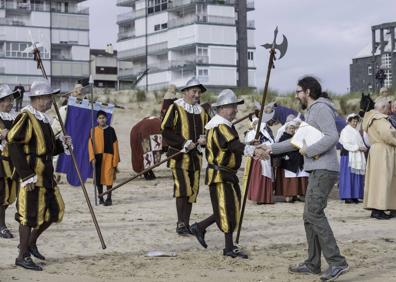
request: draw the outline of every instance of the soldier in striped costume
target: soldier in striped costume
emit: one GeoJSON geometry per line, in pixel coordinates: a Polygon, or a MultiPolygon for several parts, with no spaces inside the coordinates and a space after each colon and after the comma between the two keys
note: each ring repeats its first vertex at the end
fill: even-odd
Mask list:
{"type": "Polygon", "coordinates": [[[192,204],[196,202],[199,186],[200,173],[202,162],[202,153],[200,147],[195,144],[206,145],[205,131],[204,127],[208,121],[208,115],[199,104],[201,94],[207,90],[197,79],[193,78],[187,82],[186,86],[182,89],[183,97],[175,101],[168,109],[161,125],[162,134],[165,141],[169,146],[167,154],[169,156],[181,150],[187,151],[168,162],[168,167],[171,168],[174,181],[174,196],[176,199],[176,206],[178,219],[176,231],[179,235],[186,235],[191,234],[189,228],[189,222],[192,209],[192,204]]]}
{"type": "Polygon", "coordinates": [[[25,107],[17,117],[7,136],[10,158],[15,167],[14,175],[20,182],[20,187],[17,199],[17,212],[15,216],[20,225],[19,230],[20,240],[19,255],[16,259],[15,264],[24,268],[38,271],[43,269],[33,262],[30,256],[31,254],[40,259],[46,259],[38,250],[36,243],[38,238],[52,223],[61,221],[64,213],[64,203],[54,178],[54,170],[51,157],[65,151],[65,147],[71,144],[71,137],[61,135],[59,139],[55,139],[48,116],[44,113],[52,107],[52,95],[60,92],[60,90],[53,90],[47,81],[35,81],[31,86],[31,91],[28,95],[31,99],[31,104],[25,107]]]}
{"type": "Polygon", "coordinates": [[[240,208],[241,192],[238,182],[237,171],[240,167],[243,155],[265,159],[269,157],[267,153],[262,148],[244,144],[240,142],[236,129],[232,124],[237,112],[237,105],[243,103],[243,100],[239,100],[231,89],[225,89],[218,96],[217,103],[213,105],[216,109],[217,113],[208,123],[205,127],[208,130],[207,135],[206,156],[208,163],[206,174],[206,184],[209,185],[210,194],[213,210],[213,215],[202,221],[191,226],[191,230],[203,247],[208,248],[204,238],[206,232],[206,228],[215,223],[225,235],[225,248],[223,251],[224,256],[247,258],[249,257],[233,244],[233,232],[238,225],[240,214],[240,208]]]}
{"type": "Polygon", "coordinates": [[[0,167],[0,238],[12,238],[14,237],[7,227],[5,221],[5,212],[8,206],[15,202],[17,190],[17,182],[11,178],[13,167],[9,159],[8,147],[6,140],[7,134],[17,114],[12,110],[14,98],[18,98],[19,92],[11,90],[10,86],[4,84],[0,86],[0,150],[1,154],[0,167]]]}

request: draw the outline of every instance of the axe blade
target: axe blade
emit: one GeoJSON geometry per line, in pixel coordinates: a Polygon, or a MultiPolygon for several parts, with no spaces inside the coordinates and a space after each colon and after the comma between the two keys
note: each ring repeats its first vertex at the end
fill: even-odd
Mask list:
{"type": "Polygon", "coordinates": [[[279,55],[278,59],[280,59],[286,54],[288,47],[288,41],[285,35],[283,35],[283,40],[281,44],[277,44],[269,43],[261,45],[263,47],[267,49],[271,49],[274,48],[274,49],[279,51],[280,55],[279,55]]]}
{"type": "Polygon", "coordinates": [[[286,54],[288,46],[288,41],[285,35],[283,35],[283,40],[281,44],[280,45],[276,45],[276,47],[275,48],[279,50],[280,54],[279,58],[277,59],[280,59],[286,54]]]}

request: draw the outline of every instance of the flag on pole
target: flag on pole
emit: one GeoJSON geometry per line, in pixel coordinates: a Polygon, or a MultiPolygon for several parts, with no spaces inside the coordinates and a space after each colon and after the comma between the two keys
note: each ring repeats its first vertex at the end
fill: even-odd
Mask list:
{"type": "MultiPolygon", "coordinates": [[[[68,101],[65,125],[66,132],[70,135],[73,141],[73,147],[76,158],[77,164],[80,169],[81,176],[84,182],[85,182],[87,178],[91,178],[93,170],[89,161],[88,148],[88,143],[92,122],[91,103],[86,99],[79,101],[74,97],[69,97],[68,101]]],[[[80,182],[73,164],[71,156],[64,154],[59,156],[56,168],[56,172],[65,173],[68,183],[73,186],[80,186],[80,182]]],[[[112,113],[115,105],[109,104],[105,106],[98,102],[94,102],[94,126],[97,126],[96,117],[98,111],[103,110],[107,115],[107,119],[109,124],[111,123],[112,113]]]]}

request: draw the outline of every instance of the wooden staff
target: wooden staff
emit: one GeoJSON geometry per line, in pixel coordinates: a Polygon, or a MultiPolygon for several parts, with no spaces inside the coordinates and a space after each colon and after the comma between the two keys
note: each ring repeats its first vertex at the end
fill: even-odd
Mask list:
{"type": "MultiPolygon", "coordinates": [[[[191,150],[185,151],[181,150],[156,164],[146,169],[132,177],[131,177],[119,184],[106,191],[99,195],[99,196],[103,196],[117,189],[133,180],[151,170],[172,159],[183,153],[187,153],[191,150]]],[[[257,112],[255,111],[233,122],[233,126],[234,125],[250,117],[257,112]]],[[[199,143],[195,143],[196,147],[199,143]]]]}
{"type": "MultiPolygon", "coordinates": [[[[67,146],[69,151],[75,168],[80,182],[81,187],[83,192],[93,221],[98,235],[101,243],[102,249],[106,249],[106,246],[94,212],[86,189],[79,170],[76,158],[73,151],[72,146],[67,146]]],[[[43,77],[48,81],[48,78],[43,64],[41,59],[40,52],[34,43],[32,41],[33,47],[34,60],[37,62],[37,67],[41,69],[43,77]]],[[[65,136],[67,135],[62,118],[61,118],[59,110],[55,100],[54,95],[51,95],[54,108],[61,127],[62,131],[65,136]]]]}
{"type": "MultiPolygon", "coordinates": [[[[268,92],[268,89],[271,72],[274,66],[275,55],[276,53],[276,49],[280,50],[280,55],[279,60],[286,53],[287,47],[287,40],[285,36],[283,36],[283,40],[282,44],[278,45],[276,44],[276,40],[278,32],[278,26],[274,31],[274,38],[272,44],[267,44],[263,45],[265,48],[270,49],[270,54],[267,71],[264,89],[261,104],[261,108],[259,114],[259,119],[257,125],[256,132],[254,140],[258,140],[259,137],[262,120],[265,104],[268,92]]],[[[252,172],[252,167],[251,163],[253,158],[249,158],[247,162],[246,166],[249,166],[248,174],[246,180],[246,188],[244,194],[240,216],[238,225],[236,239],[236,243],[239,243],[240,234],[242,226],[243,218],[246,205],[247,197],[249,189],[250,180],[252,172]]]]}

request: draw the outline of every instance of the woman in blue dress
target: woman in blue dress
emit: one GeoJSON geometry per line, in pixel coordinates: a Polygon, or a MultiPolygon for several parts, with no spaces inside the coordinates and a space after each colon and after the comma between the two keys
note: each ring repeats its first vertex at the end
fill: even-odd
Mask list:
{"type": "Polygon", "coordinates": [[[364,152],[366,152],[367,148],[360,133],[356,128],[361,118],[355,113],[348,115],[346,127],[341,132],[339,142],[342,146],[341,151],[339,184],[339,195],[340,199],[345,200],[345,203],[359,203],[359,199],[363,198],[364,181],[366,165],[366,161],[364,152]]]}

